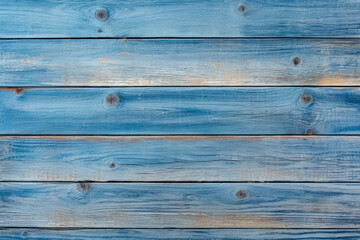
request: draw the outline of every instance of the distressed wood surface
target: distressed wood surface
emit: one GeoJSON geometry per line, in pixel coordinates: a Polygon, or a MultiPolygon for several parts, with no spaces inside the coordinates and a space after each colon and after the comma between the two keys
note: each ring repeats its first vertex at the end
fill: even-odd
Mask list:
{"type": "Polygon", "coordinates": [[[94,183],[90,184],[62,183],[0,183],[0,227],[65,227],[112,228],[360,228],[360,184],[324,184],[314,183],[306,184],[266,183],[222,184],[218,183],[176,184],[105,184],[94,183]]]}
{"type": "Polygon", "coordinates": [[[156,137],[62,137],[0,137],[0,180],[5,181],[324,181],[328,182],[343,181],[360,181],[360,154],[358,150],[360,143],[360,137],[229,137],[202,137],[196,136],[156,137]]]}
{"type": "Polygon", "coordinates": [[[49,0],[45,1],[29,0],[16,0],[2,3],[0,9],[1,22],[0,37],[5,38],[42,38],[97,37],[265,37],[360,37],[360,2],[356,0],[319,0],[307,1],[275,0],[271,1],[263,0],[252,1],[248,0],[239,1],[215,0],[203,1],[195,0],[150,0],[138,1],[126,0],[122,1],[110,0],[49,0]],[[108,20],[104,17],[101,22],[95,18],[95,12],[99,9],[107,10],[108,20]],[[244,11],[238,11],[242,4],[244,11]]]}
{"type": "Polygon", "coordinates": [[[0,41],[0,86],[196,86],[203,85],[222,86],[239,85],[243,86],[262,85],[276,86],[293,85],[316,85],[320,86],[333,85],[360,85],[360,39],[335,40],[315,39],[263,39],[259,40],[231,39],[222,39],[152,40],[77,39],[75,40],[29,40],[25,41],[13,40],[6,40],[0,41]],[[292,61],[296,57],[301,57],[300,65],[295,66],[292,61]]]}
{"type": "Polygon", "coordinates": [[[155,135],[168,134],[306,134],[311,132],[315,134],[360,134],[359,118],[360,96],[360,88],[309,88],[295,87],[291,88],[271,87],[236,87],[232,88],[226,87],[190,87],[184,88],[180,87],[166,88],[161,87],[145,88],[127,88],[34,88],[30,89],[10,88],[1,88],[0,93],[0,134],[110,134],[140,135],[147,134],[155,135]],[[301,100],[305,95],[305,101],[301,100]]]}
{"type": "Polygon", "coordinates": [[[273,239],[286,239],[307,240],[340,239],[355,240],[360,238],[360,230],[331,230],[277,229],[101,229],[67,230],[60,230],[22,229],[0,229],[0,239],[8,240],[21,239],[45,239],[57,240],[68,239],[85,240],[90,239],[94,240],[111,239],[196,239],[231,240],[235,239],[246,240],[273,239]]]}

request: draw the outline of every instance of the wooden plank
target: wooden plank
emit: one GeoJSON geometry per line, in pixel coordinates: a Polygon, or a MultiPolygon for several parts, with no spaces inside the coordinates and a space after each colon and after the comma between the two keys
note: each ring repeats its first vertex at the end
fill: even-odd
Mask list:
{"type": "Polygon", "coordinates": [[[360,231],[347,229],[341,230],[320,230],[278,229],[93,229],[71,230],[58,230],[54,229],[50,230],[46,229],[0,229],[0,239],[14,240],[17,239],[42,239],[44,238],[53,240],[68,239],[85,240],[89,239],[93,240],[114,239],[145,239],[196,239],[200,240],[204,239],[223,240],[244,239],[248,240],[271,239],[321,240],[326,239],[360,239],[360,231]]]}
{"type": "Polygon", "coordinates": [[[313,183],[307,184],[266,183],[240,184],[201,183],[175,184],[114,184],[84,183],[80,184],[72,183],[0,183],[1,194],[0,199],[0,227],[64,227],[115,228],[360,228],[360,184],[313,183]]]}
{"type": "Polygon", "coordinates": [[[55,137],[0,137],[0,181],[7,181],[317,181],[334,182],[349,181],[358,182],[360,178],[360,154],[358,150],[360,143],[360,137],[222,137],[198,137],[191,136],[151,137],[55,137]]]}
{"type": "Polygon", "coordinates": [[[12,40],[6,40],[0,41],[0,86],[196,86],[203,85],[214,86],[239,85],[243,86],[266,85],[276,86],[293,85],[320,85],[360,85],[360,39],[335,40],[315,39],[250,39],[225,39],[151,40],[77,39],[75,40],[30,40],[26,41],[12,40]],[[299,57],[302,61],[297,66],[292,62],[295,57],[299,57]]]}
{"type": "Polygon", "coordinates": [[[40,38],[99,37],[261,37],[265,36],[272,37],[360,37],[360,3],[356,0],[323,0],[303,1],[281,0],[236,1],[214,0],[207,1],[193,0],[147,0],[139,1],[125,0],[120,2],[115,0],[65,0],[61,1],[53,0],[44,1],[30,0],[18,0],[3,2],[0,8],[1,22],[0,38],[40,38]],[[105,10],[98,20],[95,16],[97,10],[105,10]]]}
{"type": "Polygon", "coordinates": [[[153,135],[170,134],[306,134],[311,132],[315,134],[360,134],[359,120],[360,92],[359,88],[309,88],[295,87],[291,88],[273,87],[256,87],[252,88],[242,87],[231,88],[227,87],[218,88],[212,87],[167,87],[155,87],[151,88],[36,88],[25,89],[17,88],[1,88],[0,93],[0,134],[110,134],[140,135],[149,134],[153,135]]]}

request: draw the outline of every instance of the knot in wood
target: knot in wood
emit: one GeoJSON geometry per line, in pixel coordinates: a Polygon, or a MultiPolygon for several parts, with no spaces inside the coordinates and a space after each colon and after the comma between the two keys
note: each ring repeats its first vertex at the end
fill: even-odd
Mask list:
{"type": "Polygon", "coordinates": [[[24,88],[16,88],[15,91],[16,94],[22,94],[24,92],[24,88]]]}
{"type": "Polygon", "coordinates": [[[237,194],[235,194],[238,199],[242,199],[246,197],[247,195],[245,191],[244,190],[240,190],[235,193],[237,194]]]}
{"type": "Polygon", "coordinates": [[[293,65],[295,66],[299,66],[301,63],[301,59],[298,57],[294,57],[292,60],[293,65]]]}
{"type": "Polygon", "coordinates": [[[112,162],[110,163],[108,163],[109,168],[113,169],[114,168],[116,167],[116,164],[112,162]]]}
{"type": "Polygon", "coordinates": [[[106,98],[106,104],[111,107],[114,107],[118,105],[120,101],[119,97],[116,95],[112,93],[111,93],[107,95],[106,98]]]}
{"type": "Polygon", "coordinates": [[[97,20],[102,21],[106,21],[108,18],[108,14],[106,10],[104,9],[99,9],[95,11],[95,16],[97,20]]]}
{"type": "Polygon", "coordinates": [[[247,9],[245,5],[241,4],[238,6],[238,8],[239,12],[244,13],[245,13],[247,9]]]}
{"type": "Polygon", "coordinates": [[[301,96],[301,101],[304,105],[308,105],[312,103],[313,99],[313,98],[312,96],[308,94],[305,94],[301,96]]]}
{"type": "Polygon", "coordinates": [[[78,191],[83,193],[87,192],[90,188],[90,184],[82,182],[81,182],[77,184],[77,189],[78,191]]]}

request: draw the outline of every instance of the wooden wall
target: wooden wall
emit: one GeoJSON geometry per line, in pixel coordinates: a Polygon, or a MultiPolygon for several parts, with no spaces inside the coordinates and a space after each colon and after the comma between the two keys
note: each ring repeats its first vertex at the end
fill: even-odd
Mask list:
{"type": "Polygon", "coordinates": [[[0,3],[0,239],[346,239],[360,239],[360,2],[356,0],[322,0],[304,1],[282,0],[137,0],[13,0],[0,3]]]}

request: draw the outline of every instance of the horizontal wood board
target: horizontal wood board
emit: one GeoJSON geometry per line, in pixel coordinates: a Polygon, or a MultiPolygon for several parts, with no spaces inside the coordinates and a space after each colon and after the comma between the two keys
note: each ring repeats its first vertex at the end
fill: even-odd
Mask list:
{"type": "Polygon", "coordinates": [[[207,88],[203,87],[186,88],[178,87],[172,88],[155,87],[151,88],[32,88],[28,89],[16,88],[0,88],[0,134],[29,134],[33,135],[44,134],[105,134],[112,135],[116,134],[137,135],[149,134],[153,135],[170,134],[305,134],[311,133],[316,134],[359,134],[360,130],[359,124],[360,90],[356,88],[309,88],[295,87],[291,88],[271,87],[256,87],[252,88],[238,87],[207,88]]]}
{"type": "Polygon", "coordinates": [[[94,183],[90,184],[62,183],[0,183],[1,196],[0,227],[76,227],[99,228],[228,228],[359,228],[360,210],[360,189],[359,184],[303,184],[270,183],[238,184],[221,183],[181,184],[104,184],[94,183]]]}
{"type": "Polygon", "coordinates": [[[191,39],[152,40],[104,39],[43,40],[6,40],[0,41],[0,86],[207,86],[259,86],[263,85],[276,86],[325,86],[334,85],[353,86],[360,85],[360,39],[352,39],[333,40],[325,39],[191,39]],[[295,65],[292,60],[297,57],[301,58],[299,64],[295,65]]]}
{"type": "Polygon", "coordinates": [[[0,239],[12,240],[35,239],[40,240],[44,239],[61,240],[72,239],[81,240],[85,240],[89,239],[93,240],[112,239],[127,239],[132,240],[137,239],[141,240],[158,239],[196,239],[200,240],[204,239],[223,240],[231,240],[235,239],[246,240],[273,239],[286,239],[307,240],[340,239],[355,240],[360,238],[360,230],[308,230],[286,229],[100,229],[66,230],[28,229],[0,229],[0,239]]]}
{"type": "Polygon", "coordinates": [[[198,136],[132,137],[58,137],[0,137],[0,180],[5,181],[170,181],[283,181],[360,182],[360,155],[358,149],[360,145],[360,137],[295,137],[291,136],[277,137],[232,137],[216,136],[202,137],[198,136]]]}
{"type": "Polygon", "coordinates": [[[237,1],[219,0],[200,1],[196,0],[148,0],[140,1],[126,0],[122,1],[110,0],[49,0],[45,1],[29,0],[19,0],[15,1],[7,1],[1,4],[0,11],[1,21],[0,38],[63,38],[86,37],[360,37],[360,2],[356,0],[315,0],[309,1],[275,0],[271,1],[263,0],[252,1],[248,0],[237,1]],[[100,20],[96,19],[95,14],[97,9],[104,9],[106,12],[100,20]]]}

